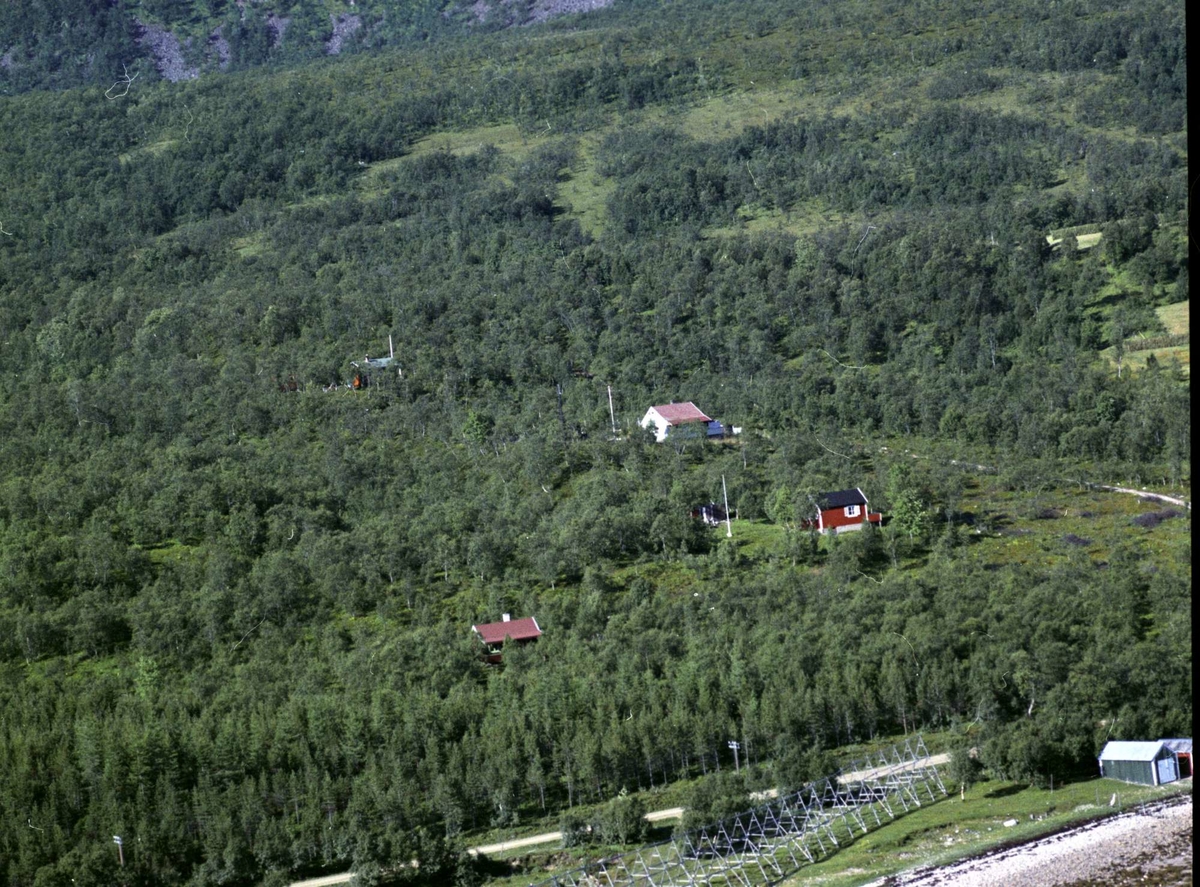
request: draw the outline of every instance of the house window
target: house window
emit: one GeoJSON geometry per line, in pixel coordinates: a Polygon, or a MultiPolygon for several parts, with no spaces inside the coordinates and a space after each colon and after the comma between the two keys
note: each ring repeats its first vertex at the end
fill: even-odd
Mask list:
{"type": "Polygon", "coordinates": [[[849,518],[859,517],[860,513],[860,507],[857,505],[850,505],[845,508],[845,516],[849,518]]]}

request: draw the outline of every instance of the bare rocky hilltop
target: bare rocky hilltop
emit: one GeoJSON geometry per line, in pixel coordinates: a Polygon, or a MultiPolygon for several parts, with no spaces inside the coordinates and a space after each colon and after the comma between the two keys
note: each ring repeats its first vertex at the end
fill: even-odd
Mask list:
{"type": "MultiPolygon", "coordinates": [[[[179,36],[170,27],[135,19],[139,44],[150,53],[160,77],[172,82],[194,79],[206,70],[225,70],[231,62],[228,37],[222,24],[213,29],[203,47],[194,47],[192,38],[179,36]]],[[[446,20],[464,16],[475,25],[506,28],[539,24],[560,16],[590,12],[610,6],[614,0],[535,0],[528,2],[513,0],[472,0],[448,8],[442,15],[446,20]]],[[[350,0],[348,11],[329,14],[329,32],[323,43],[325,55],[340,55],[348,41],[361,31],[365,34],[371,31],[370,17],[355,11],[355,3],[350,0]]],[[[268,15],[273,49],[283,44],[290,19],[278,11],[268,15]]]]}

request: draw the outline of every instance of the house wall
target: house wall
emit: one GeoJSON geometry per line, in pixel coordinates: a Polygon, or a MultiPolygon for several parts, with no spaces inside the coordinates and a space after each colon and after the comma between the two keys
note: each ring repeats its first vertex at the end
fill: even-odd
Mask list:
{"type": "Polygon", "coordinates": [[[1152,761],[1132,761],[1110,760],[1101,762],[1101,771],[1104,776],[1123,781],[1149,785],[1159,785],[1175,781],[1181,776],[1177,755],[1170,749],[1164,746],[1152,761]]]}
{"type": "Polygon", "coordinates": [[[1140,761],[1107,760],[1101,762],[1102,775],[1109,778],[1127,782],[1148,785],[1157,785],[1157,780],[1154,762],[1140,761]]]}
{"type": "Polygon", "coordinates": [[[662,442],[666,437],[670,427],[664,418],[663,418],[653,410],[648,410],[647,414],[643,417],[639,424],[643,428],[655,428],[656,442],[662,442]]]}
{"type": "Polygon", "coordinates": [[[655,428],[656,442],[663,442],[673,432],[683,436],[708,437],[724,435],[724,428],[719,421],[712,421],[706,422],[701,420],[684,422],[673,426],[651,407],[643,417],[638,424],[643,428],[655,428]]]}
{"type": "Polygon", "coordinates": [[[862,524],[866,521],[867,510],[864,506],[860,506],[858,515],[854,517],[846,517],[844,508],[826,509],[821,512],[822,527],[826,530],[832,530],[836,532],[840,532],[850,529],[861,529],[862,524]]]}
{"type": "Polygon", "coordinates": [[[1172,753],[1155,760],[1157,784],[1166,784],[1179,780],[1179,766],[1175,755],[1172,753]]]}

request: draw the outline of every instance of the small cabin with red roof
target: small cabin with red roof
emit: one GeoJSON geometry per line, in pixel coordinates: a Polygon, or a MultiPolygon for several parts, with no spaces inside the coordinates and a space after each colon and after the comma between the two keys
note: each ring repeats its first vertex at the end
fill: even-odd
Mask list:
{"type": "Polygon", "coordinates": [[[485,660],[495,665],[501,661],[502,647],[508,642],[523,644],[534,641],[543,634],[534,617],[526,617],[514,620],[506,613],[499,622],[472,625],[472,629],[486,648],[485,660]]]}
{"type": "Polygon", "coordinates": [[[651,406],[638,424],[643,428],[654,428],[657,442],[663,442],[674,429],[685,428],[699,437],[717,437],[724,436],[725,430],[721,423],[710,418],[691,402],[651,406]]]}
{"type": "Polygon", "coordinates": [[[806,529],[816,529],[822,533],[832,532],[837,533],[859,530],[866,524],[881,524],[882,513],[870,513],[867,498],[860,488],[821,493],[815,500],[816,514],[813,518],[803,521],[801,526],[806,529]]]}

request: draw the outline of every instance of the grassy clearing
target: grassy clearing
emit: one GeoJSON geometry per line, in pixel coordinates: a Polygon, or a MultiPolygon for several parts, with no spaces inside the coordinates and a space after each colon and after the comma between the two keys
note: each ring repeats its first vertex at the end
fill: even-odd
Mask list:
{"type": "Polygon", "coordinates": [[[804,92],[795,86],[758,90],[739,90],[710,98],[688,108],[681,118],[671,115],[672,121],[678,124],[683,133],[694,139],[706,141],[731,137],[752,126],[762,126],[781,119],[793,119],[799,115],[820,113],[824,108],[812,92],[804,92]]]}
{"type": "Polygon", "coordinates": [[[607,200],[615,188],[615,182],[601,177],[594,172],[593,157],[604,133],[592,132],[580,139],[576,162],[566,173],[559,184],[558,196],[566,205],[567,215],[578,220],[582,229],[593,237],[600,236],[607,223],[607,200]]]}
{"type": "Polygon", "coordinates": [[[243,258],[260,255],[263,251],[265,238],[263,232],[257,232],[250,235],[234,239],[231,243],[232,248],[243,258]]]}
{"type": "MultiPolygon", "coordinates": [[[[1124,358],[1124,371],[1141,371],[1146,368],[1149,356],[1153,355],[1157,363],[1161,366],[1172,366],[1176,361],[1184,375],[1190,375],[1190,345],[1182,345],[1131,351],[1127,351],[1124,358]]],[[[1116,362],[1115,355],[1105,352],[1115,369],[1116,362]]]]}
{"type": "MultiPolygon", "coordinates": [[[[1152,355],[1160,367],[1169,367],[1177,362],[1184,374],[1190,375],[1190,343],[1187,339],[1190,328],[1190,301],[1185,301],[1155,308],[1155,313],[1166,332],[1166,337],[1156,333],[1138,335],[1126,340],[1123,362],[1123,370],[1141,371],[1146,368],[1149,359],[1152,355]]],[[[1115,348],[1109,347],[1100,353],[1115,369],[1117,361],[1115,348]]]]}
{"type": "Polygon", "coordinates": [[[179,139],[167,139],[149,144],[118,155],[118,161],[123,166],[143,156],[158,156],[179,144],[179,139]]]}
{"type": "MultiPolygon", "coordinates": [[[[489,144],[494,146],[506,155],[520,159],[550,138],[550,132],[524,135],[514,122],[478,127],[466,130],[441,132],[427,137],[413,144],[409,156],[417,156],[438,151],[447,151],[456,155],[471,154],[489,144]]],[[[372,169],[385,170],[399,160],[389,160],[373,164],[372,169]]]]}
{"type": "Polygon", "coordinates": [[[1169,335],[1181,335],[1188,334],[1190,329],[1190,301],[1184,301],[1173,304],[1162,306],[1156,309],[1156,313],[1169,335]]]}
{"type": "MultiPolygon", "coordinates": [[[[466,130],[440,132],[415,142],[409,153],[403,156],[373,163],[358,181],[359,192],[365,195],[381,193],[383,176],[410,158],[439,151],[446,151],[459,156],[476,152],[486,145],[493,145],[507,158],[517,164],[526,159],[538,148],[561,136],[551,128],[532,134],[525,134],[514,122],[477,127],[466,130]]],[[[606,219],[605,203],[614,186],[593,173],[592,158],[599,140],[613,127],[611,123],[602,130],[579,137],[579,160],[569,169],[563,170],[558,194],[567,216],[578,219],[583,229],[595,237],[602,232],[606,219]]]]}
{"type": "Polygon", "coordinates": [[[670,562],[649,562],[637,563],[614,570],[611,575],[614,581],[626,587],[634,578],[641,578],[650,582],[658,589],[667,593],[680,594],[695,590],[699,577],[696,570],[681,561],[670,562]]]}
{"type": "MultiPolygon", "coordinates": [[[[734,543],[739,556],[754,560],[761,560],[781,554],[785,547],[785,532],[783,527],[764,520],[731,520],[731,525],[734,543]]],[[[723,523],[714,530],[720,540],[726,539],[727,525],[723,523]]]]}
{"type": "Polygon", "coordinates": [[[744,234],[772,231],[781,231],[797,236],[814,234],[819,231],[844,224],[853,224],[857,217],[831,210],[819,201],[813,200],[785,211],[776,208],[768,209],[757,206],[741,206],[737,212],[739,221],[733,224],[707,227],[703,231],[703,236],[710,238],[731,237],[744,234]]]}
{"type": "Polygon", "coordinates": [[[172,539],[157,547],[145,549],[144,552],[147,558],[154,566],[159,567],[169,562],[176,563],[187,561],[194,561],[201,551],[195,546],[185,544],[177,540],[172,539]]]}
{"type": "MultiPolygon", "coordinates": [[[[1082,250],[1089,249],[1099,244],[1102,239],[1102,232],[1081,233],[1076,235],[1077,249],[1082,250]]],[[[1056,236],[1052,234],[1046,237],[1048,244],[1052,247],[1056,247],[1061,243],[1066,235],[1062,235],[1056,236]]]]}
{"type": "Polygon", "coordinates": [[[384,175],[412,158],[441,151],[446,151],[457,156],[472,154],[489,145],[494,146],[505,156],[518,162],[528,157],[531,152],[550,138],[545,132],[527,137],[514,122],[441,132],[416,141],[405,155],[371,163],[355,183],[356,190],[362,196],[370,196],[382,193],[386,188],[384,175]]]}
{"type": "Polygon", "coordinates": [[[974,525],[967,534],[971,556],[991,566],[1018,563],[1051,567],[1082,555],[1097,563],[1109,561],[1117,548],[1135,544],[1149,553],[1176,561],[1186,558],[1190,542],[1190,521],[1186,516],[1164,521],[1152,529],[1135,526],[1132,519],[1147,512],[1164,510],[1164,506],[1132,496],[1082,488],[1050,488],[1027,491],[1006,489],[998,477],[982,477],[964,492],[962,510],[974,525]]]}
{"type": "Polygon", "coordinates": [[[921,808],[853,842],[828,859],[807,867],[784,883],[790,887],[821,884],[830,887],[853,887],[923,865],[942,865],[979,854],[1004,843],[1030,839],[1090,819],[1113,814],[1140,803],[1191,790],[1191,781],[1164,787],[1139,786],[1106,779],[1094,779],[1061,786],[1053,791],[1004,782],[986,782],[970,788],[962,799],[954,795],[942,802],[921,808]],[[1114,807],[1107,806],[1114,794],[1118,797],[1114,807]]]}
{"type": "MultiPolygon", "coordinates": [[[[676,108],[657,108],[640,113],[637,118],[638,125],[676,125],[686,136],[705,141],[732,137],[748,128],[802,115],[824,113],[829,109],[816,95],[792,86],[734,91],[691,104],[682,113],[676,108]]],[[[597,147],[604,136],[621,125],[632,122],[626,116],[609,118],[605,126],[580,138],[580,158],[559,188],[559,195],[567,206],[568,215],[579,220],[582,227],[595,237],[603,231],[607,218],[605,204],[613,189],[613,184],[595,175],[592,161],[597,147]]],[[[846,215],[831,212],[823,205],[806,205],[787,211],[748,206],[739,209],[740,224],[705,229],[705,236],[719,237],[781,229],[795,235],[807,234],[850,220],[846,215]]],[[[494,143],[502,150],[512,150],[511,146],[494,143]]]]}
{"type": "Polygon", "coordinates": [[[975,108],[982,108],[1005,114],[1032,114],[1048,123],[1070,126],[1084,133],[1135,142],[1141,137],[1134,125],[1119,127],[1111,125],[1101,127],[1082,122],[1078,111],[1081,100],[1087,93],[1105,88],[1105,80],[1093,71],[1069,72],[1021,72],[1003,68],[991,68],[986,72],[999,78],[1004,84],[1000,88],[964,99],[963,103],[975,108]]]}
{"type": "MultiPolygon", "coordinates": [[[[566,217],[578,219],[583,229],[594,236],[602,234],[607,221],[606,203],[613,185],[594,173],[593,158],[602,137],[622,126],[675,126],[688,136],[705,142],[732,137],[748,128],[805,116],[853,114],[922,96],[928,84],[917,77],[887,78],[867,95],[853,88],[817,90],[805,80],[770,81],[764,73],[753,79],[733,74],[734,86],[683,106],[657,106],[633,112],[607,114],[593,129],[579,137],[579,160],[565,171],[558,195],[566,217]]],[[[358,180],[357,188],[364,196],[380,192],[382,174],[409,157],[444,149],[462,155],[490,144],[518,163],[540,146],[561,136],[548,122],[545,130],[526,134],[513,122],[440,132],[415,142],[406,156],[373,163],[358,180]]],[[[1064,122],[1073,119],[1077,92],[1086,86],[1063,74],[1026,77],[989,93],[967,97],[962,103],[1006,113],[1044,113],[1052,96],[1064,122]]],[[[783,210],[751,206],[739,208],[737,222],[704,230],[705,237],[724,237],[777,230],[799,236],[855,221],[855,217],[812,203],[783,210]]],[[[1102,241],[1097,226],[1080,226],[1089,230],[1049,233],[1047,241],[1057,247],[1065,233],[1076,233],[1079,250],[1091,249],[1102,241]]],[[[745,40],[779,43],[780,51],[793,52],[787,28],[760,35],[742,35],[745,40]]],[[[1063,171],[1063,180],[1050,191],[1075,185],[1083,167],[1063,171]]],[[[1014,75],[999,71],[1001,77],[1014,75]]]]}
{"type": "MultiPolygon", "coordinates": [[[[1002,475],[968,475],[958,508],[965,556],[994,570],[1014,563],[1050,569],[1084,557],[1098,565],[1109,562],[1120,552],[1133,545],[1147,556],[1180,564],[1189,558],[1191,521],[1186,513],[1150,528],[1135,525],[1134,519],[1148,512],[1163,512],[1168,506],[1131,495],[1090,489],[1079,484],[1028,483],[1023,486],[1002,475]]],[[[715,549],[726,542],[726,524],[711,529],[715,553],[686,562],[630,564],[613,571],[612,580],[624,588],[638,576],[671,593],[684,594],[696,590],[698,582],[720,554],[715,549]]],[[[732,520],[732,545],[738,560],[763,562],[789,557],[786,529],[767,520],[732,520]]],[[[920,549],[901,559],[900,568],[920,565],[930,552],[920,549]]],[[[818,568],[830,551],[831,537],[821,537],[817,565],[803,569],[818,568]]],[[[1185,488],[1162,491],[1189,497],[1190,489],[1185,488]]],[[[1123,483],[1125,478],[1109,478],[1113,483],[1123,483]]]]}

